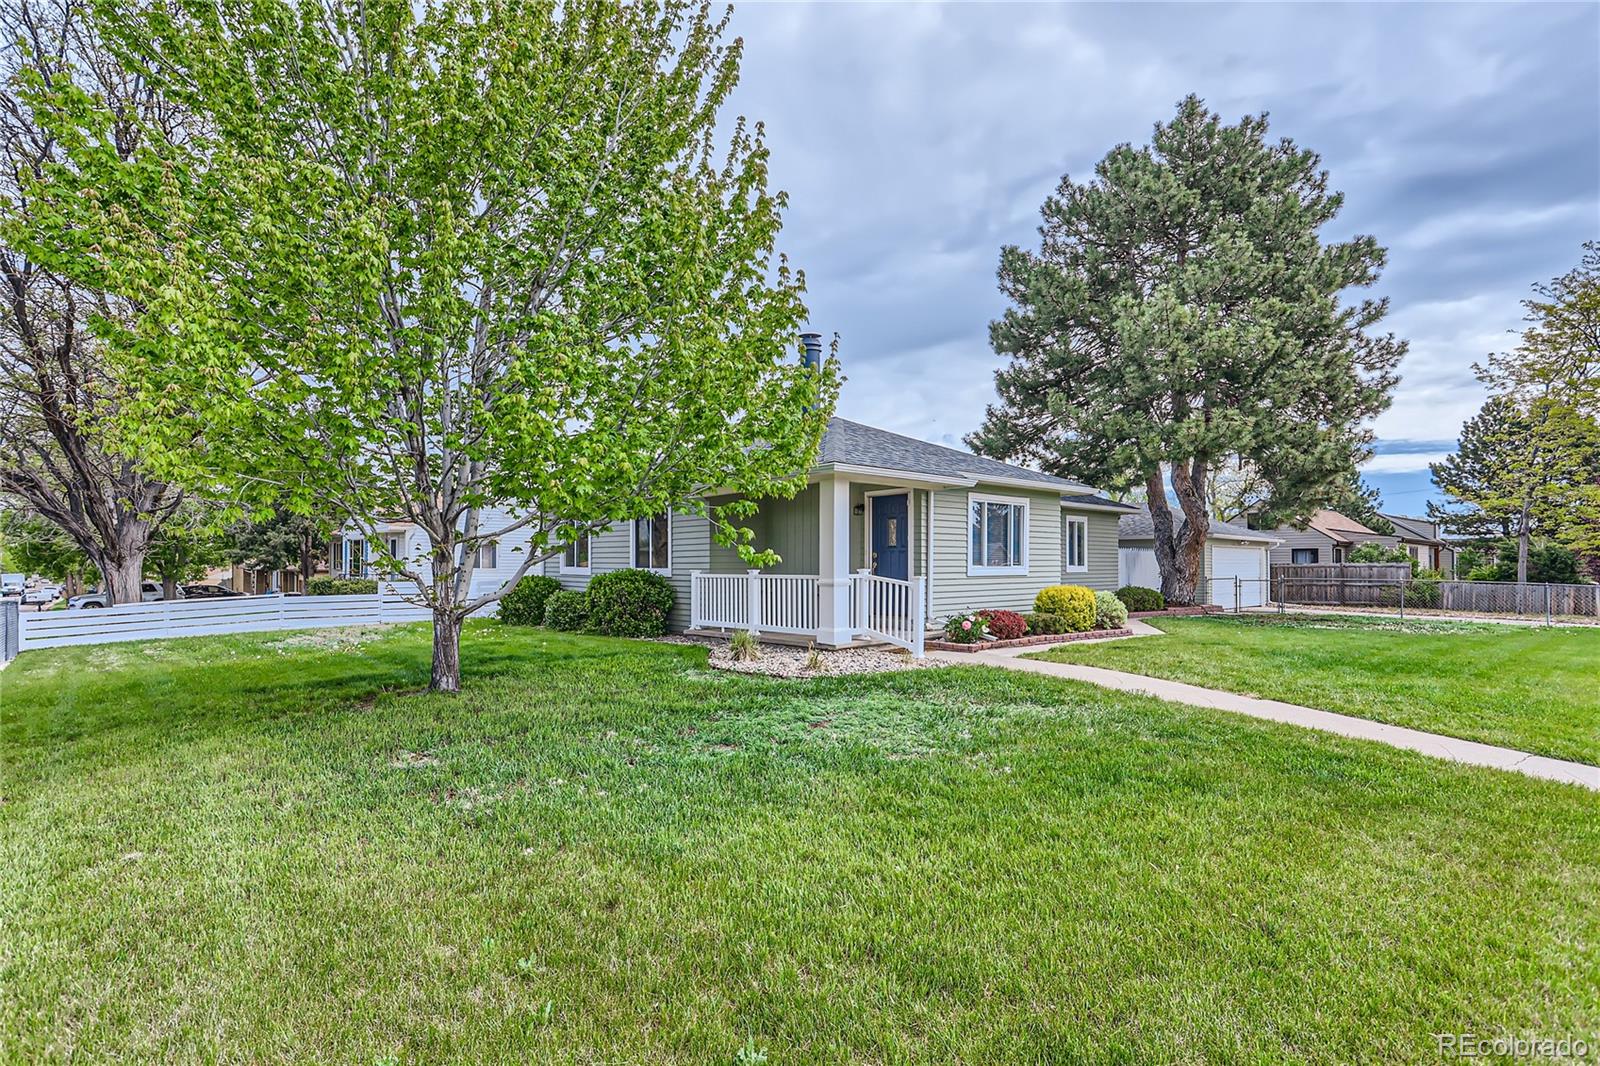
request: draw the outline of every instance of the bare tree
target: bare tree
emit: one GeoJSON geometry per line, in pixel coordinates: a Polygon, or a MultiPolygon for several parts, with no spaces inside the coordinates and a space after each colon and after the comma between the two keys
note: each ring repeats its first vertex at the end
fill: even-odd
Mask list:
{"type": "Polygon", "coordinates": [[[15,246],[13,225],[36,207],[29,187],[68,162],[57,138],[42,127],[18,90],[23,79],[34,78],[48,85],[70,82],[99,99],[122,120],[112,126],[114,149],[123,160],[133,156],[149,123],[181,137],[179,114],[138,78],[124,71],[100,45],[88,23],[86,5],[70,0],[20,0],[0,6],[0,32],[4,37],[4,85],[0,92],[0,491],[19,498],[32,511],[60,527],[98,568],[109,603],[139,601],[143,565],[153,537],[183,499],[180,489],[146,474],[136,461],[113,450],[97,427],[102,410],[119,402],[115,382],[107,372],[93,325],[96,316],[129,317],[136,309],[59,274],[15,246]]]}

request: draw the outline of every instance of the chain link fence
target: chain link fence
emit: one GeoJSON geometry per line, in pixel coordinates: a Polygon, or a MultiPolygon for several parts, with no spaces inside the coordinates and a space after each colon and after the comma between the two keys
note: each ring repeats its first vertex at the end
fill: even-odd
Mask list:
{"type": "Polygon", "coordinates": [[[1421,616],[1434,615],[1520,618],[1546,622],[1600,622],[1600,585],[1445,580],[1423,577],[1378,579],[1277,576],[1269,579],[1229,578],[1204,579],[1201,600],[1230,611],[1261,610],[1306,610],[1392,613],[1421,616]]]}

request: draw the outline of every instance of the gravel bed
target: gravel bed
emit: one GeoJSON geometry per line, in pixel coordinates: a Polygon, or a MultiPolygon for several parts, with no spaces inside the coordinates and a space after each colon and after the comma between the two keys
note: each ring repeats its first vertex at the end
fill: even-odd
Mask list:
{"type": "Polygon", "coordinates": [[[709,663],[712,667],[736,672],[788,678],[800,678],[874,673],[942,666],[940,662],[926,658],[919,660],[898,649],[816,649],[821,668],[811,669],[808,665],[810,651],[806,648],[787,645],[760,643],[760,658],[752,661],[736,661],[732,656],[728,641],[677,636],[660,637],[661,642],[702,646],[709,648],[709,663]]]}

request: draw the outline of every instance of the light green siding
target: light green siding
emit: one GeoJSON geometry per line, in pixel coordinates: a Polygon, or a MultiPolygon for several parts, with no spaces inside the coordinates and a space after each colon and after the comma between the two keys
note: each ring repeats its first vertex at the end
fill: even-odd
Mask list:
{"type": "Polygon", "coordinates": [[[1104,512],[1063,510],[1061,520],[1061,556],[1063,567],[1060,577],[1061,583],[1078,585],[1098,590],[1114,591],[1117,586],[1118,570],[1118,515],[1104,512]],[[1087,571],[1065,569],[1067,520],[1068,516],[1084,518],[1087,523],[1087,571]]]}
{"type": "Polygon", "coordinates": [[[1039,589],[1059,582],[1061,565],[1060,492],[1037,492],[979,485],[976,489],[950,489],[933,491],[930,514],[932,539],[928,617],[935,623],[951,615],[970,609],[997,608],[1028,611],[1039,589]],[[969,575],[969,497],[974,494],[1026,499],[1029,503],[1029,540],[1028,565],[1026,573],[999,575],[969,575]]]}

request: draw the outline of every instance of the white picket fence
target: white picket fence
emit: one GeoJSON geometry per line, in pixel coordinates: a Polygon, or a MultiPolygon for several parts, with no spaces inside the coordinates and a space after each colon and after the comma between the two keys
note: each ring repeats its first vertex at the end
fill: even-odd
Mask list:
{"type": "Polygon", "coordinates": [[[64,646],[247,632],[409,622],[430,619],[430,612],[405,601],[392,587],[376,594],[287,597],[281,594],[126,604],[107,608],[52,611],[20,615],[19,651],[64,646]]]}
{"type": "Polygon", "coordinates": [[[926,628],[924,579],[920,577],[907,580],[882,577],[861,569],[852,578],[852,626],[859,634],[905,648],[919,658],[924,654],[924,637],[926,628]]]}

